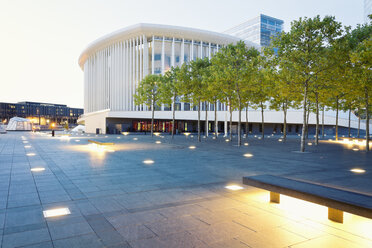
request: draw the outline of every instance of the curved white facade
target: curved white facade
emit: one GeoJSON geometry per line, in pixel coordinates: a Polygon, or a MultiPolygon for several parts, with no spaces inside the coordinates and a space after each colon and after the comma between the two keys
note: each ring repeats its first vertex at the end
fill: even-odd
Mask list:
{"type": "Polygon", "coordinates": [[[91,44],[81,55],[79,59],[79,65],[84,71],[84,96],[85,94],[84,106],[85,114],[106,109],[114,111],[130,111],[145,110],[146,106],[135,106],[133,96],[139,82],[148,74],[158,74],[163,73],[171,67],[180,65],[184,62],[190,61],[197,58],[210,57],[222,46],[238,41],[239,39],[235,37],[223,34],[193,29],[161,25],[143,24],[139,24],[115,32],[100,39],[91,44]]]}
{"type": "MultiPolygon", "coordinates": [[[[80,122],[85,122],[87,132],[95,132],[98,127],[105,134],[109,118],[113,125],[113,119],[117,123],[124,123],[119,120],[128,119],[145,120],[151,118],[151,114],[145,105],[138,106],[134,105],[134,95],[138,84],[147,74],[162,74],[170,68],[198,58],[211,57],[222,46],[239,41],[239,38],[230,35],[196,29],[164,25],[144,24],[138,24],[117,31],[101,38],[90,44],[82,53],[79,58],[79,64],[84,73],[84,115],[80,117],[80,122]]],[[[187,121],[197,120],[197,111],[193,111],[189,104],[176,101],[176,120],[187,121]]],[[[265,111],[265,123],[283,124],[283,112],[265,111]]],[[[288,110],[288,123],[298,125],[302,123],[302,113],[295,110],[288,110]]],[[[171,120],[172,112],[162,106],[155,112],[155,118],[163,120],[171,120]]],[[[223,104],[217,104],[218,114],[217,118],[219,122],[225,122],[224,127],[226,133],[227,109],[223,104]]],[[[249,123],[261,123],[261,112],[249,109],[249,123]]],[[[325,125],[335,125],[335,115],[331,112],[327,112],[324,119],[325,125]]],[[[347,126],[348,122],[345,113],[341,113],[339,122],[340,126],[347,126]]],[[[352,115],[351,126],[356,129],[358,125],[356,116],[352,115]]],[[[214,121],[213,111],[208,111],[208,121],[214,121]]],[[[315,115],[310,114],[309,124],[315,124],[315,115]]],[[[233,122],[237,121],[237,113],[233,113],[233,122]]],[[[214,110],[214,106],[210,103],[208,110],[214,110]]],[[[205,111],[203,111],[201,120],[205,120],[205,111]]],[[[242,114],[242,120],[245,121],[245,110],[242,114]]],[[[260,47],[256,44],[250,43],[246,45],[260,47]]],[[[365,129],[364,122],[360,128],[365,129]]],[[[201,110],[205,109],[204,103],[201,110]]]]}

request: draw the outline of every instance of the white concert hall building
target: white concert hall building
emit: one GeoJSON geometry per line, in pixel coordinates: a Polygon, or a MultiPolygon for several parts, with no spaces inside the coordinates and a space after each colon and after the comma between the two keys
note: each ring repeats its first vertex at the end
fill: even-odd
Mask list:
{"type": "MultiPolygon", "coordinates": [[[[84,72],[84,114],[79,118],[79,123],[85,124],[87,133],[118,133],[126,131],[149,131],[151,122],[151,111],[144,105],[135,105],[134,96],[139,83],[147,74],[161,74],[174,67],[198,58],[211,57],[222,47],[241,40],[237,37],[226,34],[184,27],[150,24],[137,24],[117,31],[102,37],[93,42],[83,51],[78,60],[80,67],[84,72]]],[[[196,131],[197,110],[188,104],[181,101],[176,101],[176,121],[175,128],[178,133],[196,131]]],[[[221,103],[216,106],[205,102],[202,106],[201,120],[205,121],[205,108],[208,107],[209,130],[214,132],[214,108],[217,108],[219,132],[227,132],[227,122],[229,118],[228,107],[221,103]]],[[[169,132],[171,128],[172,112],[170,108],[162,105],[157,107],[155,113],[155,130],[161,132],[169,132]]],[[[265,124],[265,133],[280,132],[282,128],[283,118],[283,112],[266,109],[264,114],[265,124]]],[[[289,110],[287,116],[287,133],[293,134],[301,132],[302,110],[289,110]]],[[[261,114],[260,110],[249,109],[249,132],[258,133],[262,131],[260,126],[261,114]]],[[[327,132],[332,135],[335,123],[335,112],[327,111],[324,118],[327,132]]],[[[348,122],[347,113],[341,113],[339,119],[340,130],[346,129],[348,122]]],[[[233,111],[233,133],[237,130],[238,112],[233,111]]],[[[351,128],[358,128],[358,118],[352,113],[351,128]]],[[[315,124],[315,115],[311,114],[309,120],[310,127],[315,124]]],[[[259,45],[245,40],[247,46],[253,46],[259,49],[259,45]]],[[[245,121],[245,111],[242,111],[242,120],[245,121]]],[[[360,129],[365,129],[365,125],[362,121],[360,129]]],[[[201,127],[206,127],[205,123],[201,127]]]]}

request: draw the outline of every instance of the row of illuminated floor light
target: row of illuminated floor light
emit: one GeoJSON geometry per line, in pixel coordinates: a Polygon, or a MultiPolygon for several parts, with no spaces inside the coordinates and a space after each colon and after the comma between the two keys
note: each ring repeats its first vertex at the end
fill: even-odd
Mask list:
{"type": "MultiPolygon", "coordinates": [[[[69,209],[70,208],[63,207],[61,208],[55,208],[51,209],[43,210],[43,214],[44,218],[49,218],[61,216],[66,215],[72,214],[71,213],[69,209]]],[[[27,140],[27,138],[23,136],[21,138],[23,143],[27,145],[24,146],[26,150],[32,147],[27,140]]],[[[34,167],[30,169],[33,172],[38,172],[45,171],[45,168],[43,167],[34,167]]],[[[37,154],[33,153],[28,153],[25,155],[30,156],[34,156],[37,154]]]]}

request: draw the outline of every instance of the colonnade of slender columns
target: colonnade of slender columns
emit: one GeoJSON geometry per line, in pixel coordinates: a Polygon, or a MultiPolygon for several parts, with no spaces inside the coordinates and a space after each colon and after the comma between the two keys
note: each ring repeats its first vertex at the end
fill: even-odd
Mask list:
{"type": "MultiPolygon", "coordinates": [[[[154,41],[156,40],[155,36],[149,37],[152,42],[150,49],[149,46],[148,37],[142,35],[114,43],[100,50],[93,54],[85,61],[84,68],[84,105],[85,113],[93,112],[108,109],[112,111],[136,111],[147,110],[146,105],[136,106],[134,102],[134,96],[139,83],[148,73],[155,74],[155,53],[161,53],[161,73],[165,73],[165,44],[170,39],[163,37],[156,39],[161,41],[161,47],[155,49],[154,41]],[[151,60],[151,69],[148,67],[151,60]],[[148,56],[151,51],[151,58],[148,56]]],[[[219,45],[215,46],[213,50],[210,42],[187,40],[188,44],[188,52],[189,58],[187,62],[194,59],[194,52],[199,58],[206,57],[211,58],[212,54],[219,50],[219,45]],[[198,43],[198,50],[193,46],[198,43]]],[[[170,66],[176,66],[176,53],[180,55],[178,63],[182,65],[185,61],[185,39],[180,40],[173,37],[171,40],[171,47],[170,66]],[[180,50],[176,50],[175,46],[176,42],[181,43],[180,50]]],[[[224,103],[218,110],[226,110],[224,103]]],[[[181,110],[184,110],[184,104],[181,102],[181,110]]]]}

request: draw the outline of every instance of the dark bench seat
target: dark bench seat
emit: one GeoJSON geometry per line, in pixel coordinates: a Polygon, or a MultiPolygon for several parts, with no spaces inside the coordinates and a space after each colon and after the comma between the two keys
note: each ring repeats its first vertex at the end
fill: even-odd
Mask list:
{"type": "Polygon", "coordinates": [[[252,186],[270,191],[270,201],[276,203],[280,203],[280,194],[282,194],[318,204],[328,207],[328,218],[331,220],[342,223],[343,221],[343,211],[368,218],[372,218],[372,196],[344,190],[296,180],[272,175],[259,175],[253,176],[243,177],[243,184],[252,186]]]}

